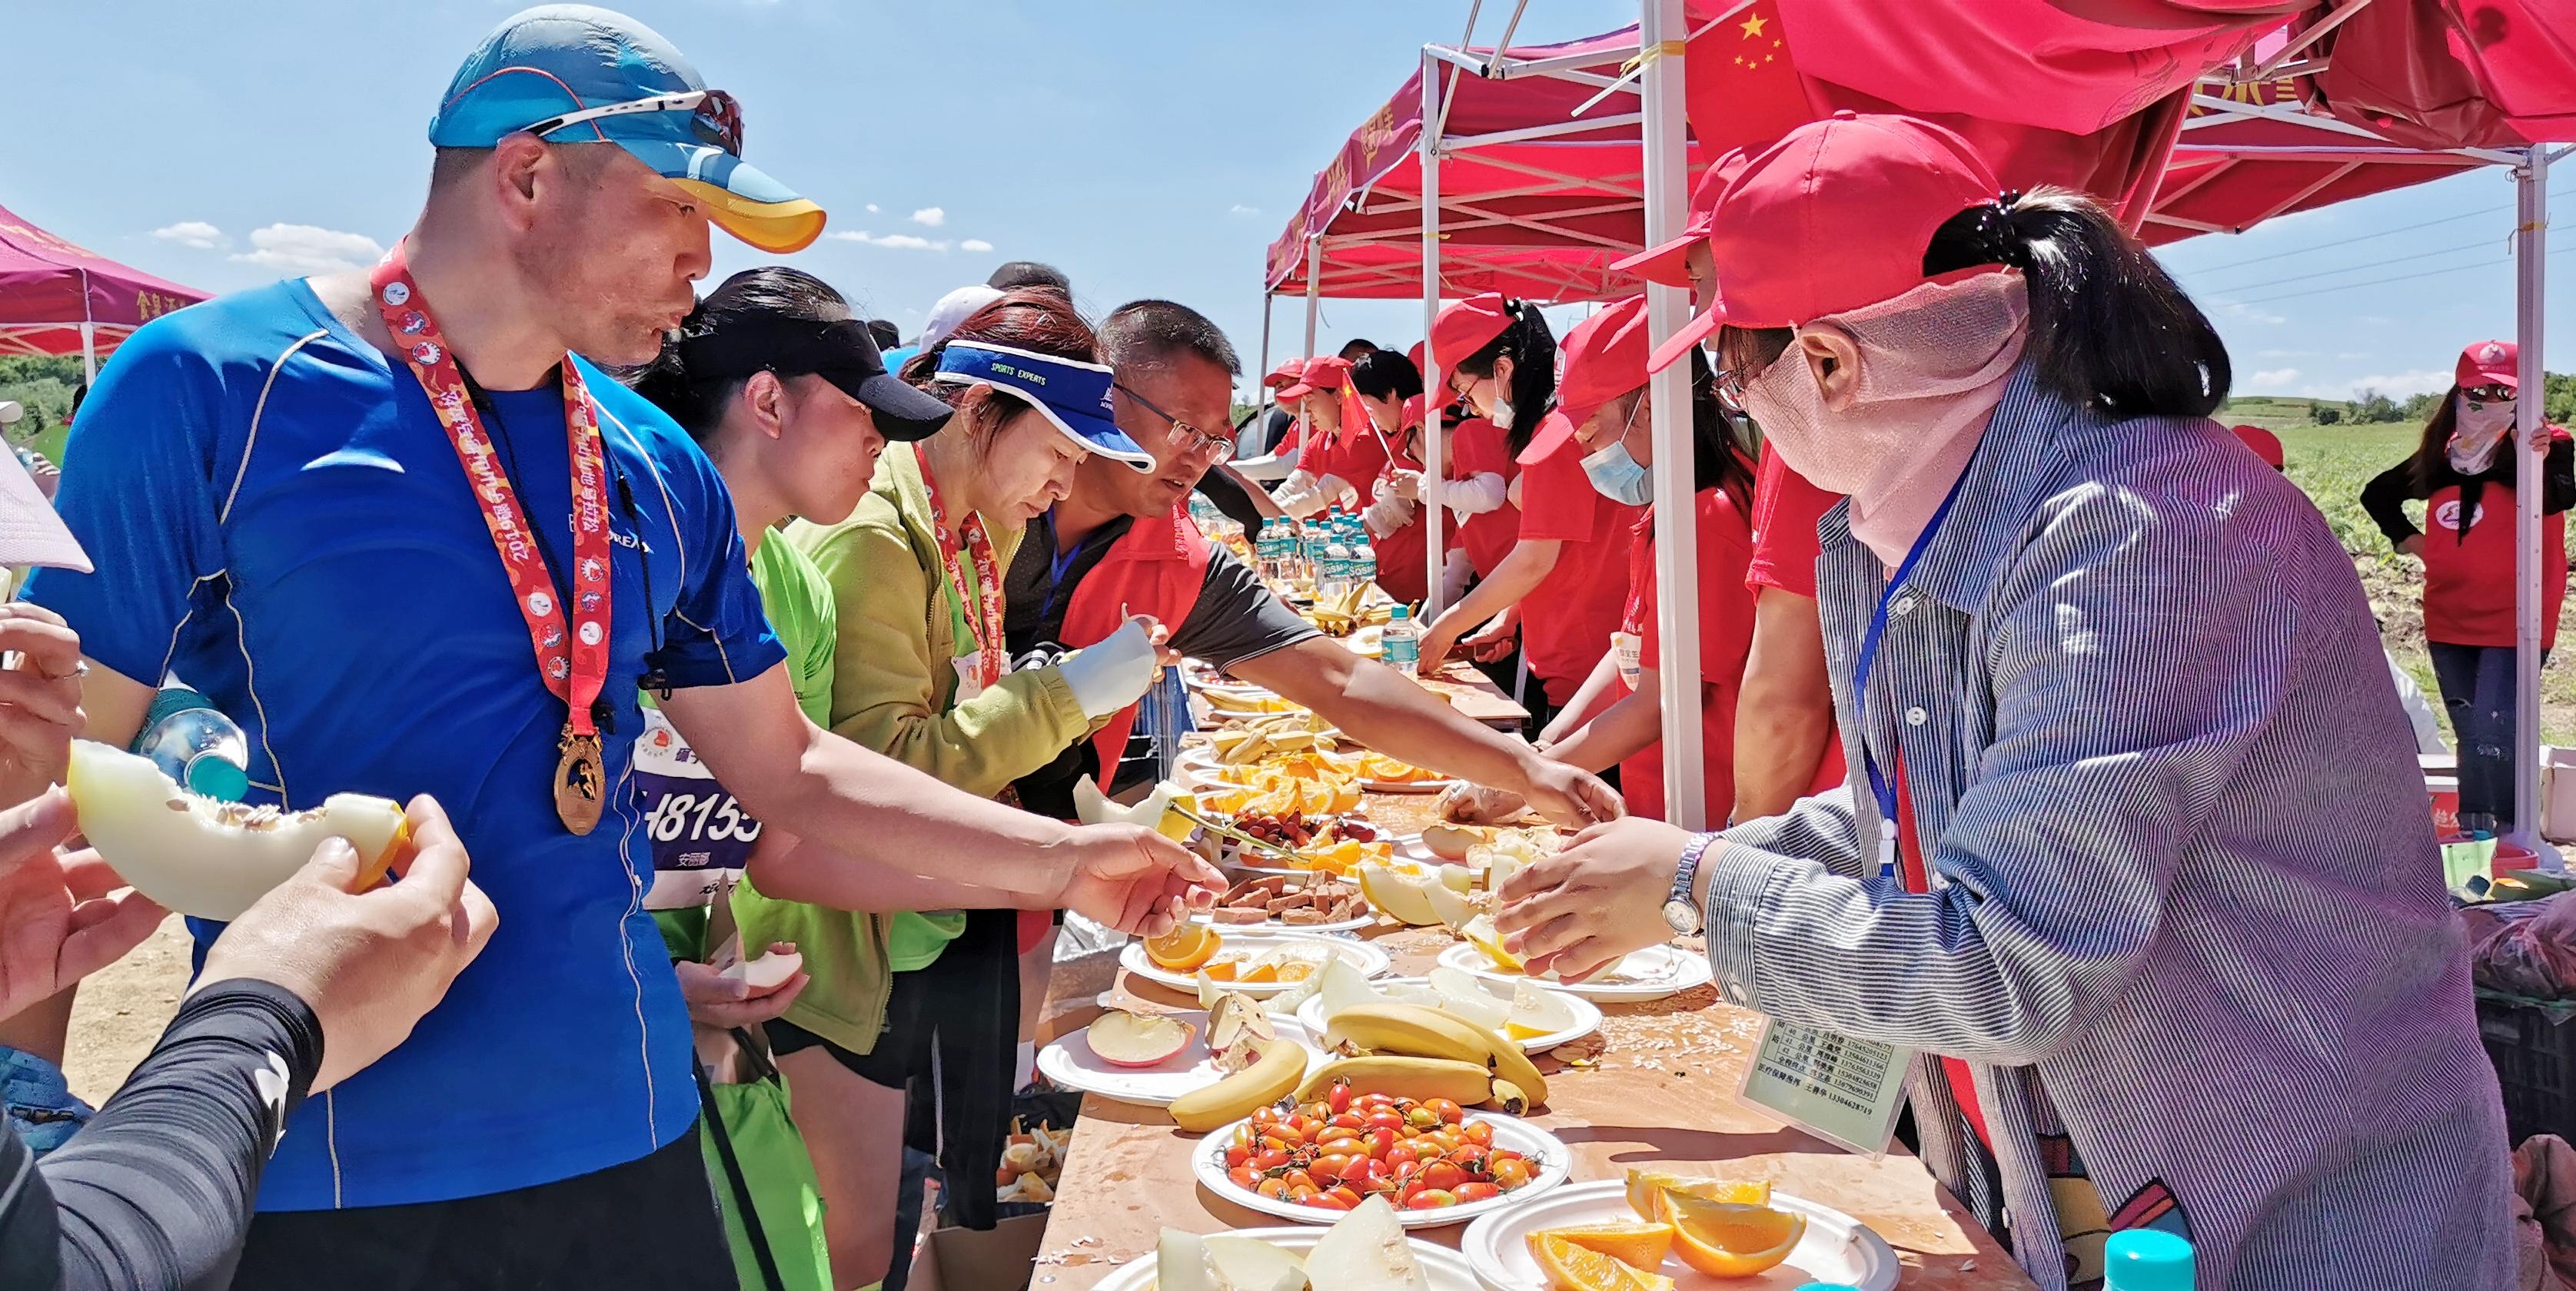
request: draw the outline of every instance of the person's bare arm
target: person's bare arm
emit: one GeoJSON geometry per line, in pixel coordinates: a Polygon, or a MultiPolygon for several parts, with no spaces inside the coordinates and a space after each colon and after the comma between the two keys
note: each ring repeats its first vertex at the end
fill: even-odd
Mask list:
{"type": "MultiPolygon", "coordinates": [[[[1602,696],[1611,692],[1616,683],[1618,664],[1616,652],[1605,652],[1575,693],[1539,735],[1539,744],[1555,745],[1571,737],[1587,720],[1585,715],[1596,709],[1602,696]]],[[[1652,687],[1645,687],[1650,694],[1652,687]]]]}
{"type": "Polygon", "coordinates": [[[676,690],[661,706],[678,733],[752,814],[792,834],[841,840],[869,865],[813,867],[810,901],[838,908],[863,909],[867,891],[889,871],[966,879],[1012,894],[1013,905],[1066,906],[1126,930],[1159,934],[1225,884],[1208,862],[1151,830],[1126,825],[1072,826],[974,796],[814,726],[798,708],[784,668],[773,668],[747,682],[676,690]]]}
{"type": "Polygon", "coordinates": [[[1655,744],[1661,737],[1662,726],[1657,673],[1653,668],[1641,669],[1638,689],[1605,709],[1547,750],[1546,757],[1594,772],[1613,766],[1655,744]]]}
{"type": "Polygon", "coordinates": [[[1390,757],[1476,782],[1511,789],[1554,822],[1569,828],[1617,816],[1622,809],[1606,785],[1572,767],[1540,758],[1528,744],[1460,714],[1453,705],[1388,666],[1359,658],[1335,640],[1313,637],[1234,665],[1229,672],[1326,717],[1353,740],[1390,757]]]}
{"type": "Polygon", "coordinates": [[[964,909],[1039,908],[1019,894],[961,879],[906,872],[895,863],[866,861],[827,845],[766,827],[745,865],[762,895],[869,913],[964,909]],[[865,883],[852,884],[841,877],[855,872],[865,874],[865,883]]]}
{"type": "Polygon", "coordinates": [[[1426,669],[1440,666],[1460,638],[1520,601],[1537,588],[1553,570],[1563,550],[1560,540],[1524,540],[1518,542],[1488,577],[1447,610],[1425,631],[1420,642],[1420,666],[1426,669]]]}
{"type": "Polygon", "coordinates": [[[1737,703],[1734,739],[1735,821],[1746,821],[1784,813],[1811,786],[1831,735],[1835,719],[1816,600],[1777,588],[1764,587],[1757,598],[1753,638],[1737,703]]]}

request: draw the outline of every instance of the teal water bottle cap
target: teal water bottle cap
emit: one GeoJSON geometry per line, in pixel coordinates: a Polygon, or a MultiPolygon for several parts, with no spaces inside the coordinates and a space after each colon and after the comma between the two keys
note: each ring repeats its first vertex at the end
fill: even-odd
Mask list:
{"type": "Polygon", "coordinates": [[[1402,605],[1395,605],[1390,612],[1390,621],[1402,621],[1410,618],[1409,607],[1402,605]]]}
{"type": "Polygon", "coordinates": [[[186,788],[199,795],[227,802],[241,802],[246,798],[249,784],[245,770],[212,751],[198,753],[189,760],[186,767],[186,788]]]}
{"type": "Polygon", "coordinates": [[[2194,1252],[2190,1242],[2174,1234],[2154,1229],[2132,1229],[2111,1234],[2106,1242],[2105,1263],[2106,1287],[2116,1291],[2193,1291],[2195,1272],[2194,1252]]]}

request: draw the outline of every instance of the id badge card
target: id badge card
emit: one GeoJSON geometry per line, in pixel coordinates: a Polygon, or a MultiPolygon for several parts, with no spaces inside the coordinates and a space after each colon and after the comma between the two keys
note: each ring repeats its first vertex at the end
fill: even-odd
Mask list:
{"type": "Polygon", "coordinates": [[[1622,630],[1610,633],[1610,644],[1620,680],[1632,693],[1638,689],[1642,668],[1641,648],[1643,638],[1638,634],[1622,630]]]}
{"type": "Polygon", "coordinates": [[[1763,1032],[1737,1093],[1738,1099],[1839,1146],[1874,1159],[1884,1156],[1904,1101],[1904,1082],[1915,1051],[1766,1017],[1763,1032]]]}
{"type": "Polygon", "coordinates": [[[984,688],[979,678],[980,668],[979,654],[969,653],[953,657],[952,662],[958,680],[952,705],[968,702],[980,694],[984,688]]]}

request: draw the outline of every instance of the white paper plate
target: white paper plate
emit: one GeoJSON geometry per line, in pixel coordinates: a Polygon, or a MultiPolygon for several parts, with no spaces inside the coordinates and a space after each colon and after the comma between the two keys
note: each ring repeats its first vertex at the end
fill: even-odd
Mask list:
{"type": "MultiPolygon", "coordinates": [[[[1576,1016],[1575,1025],[1559,1031],[1525,1039],[1519,1042],[1525,1053],[1538,1053],[1592,1034],[1601,1026],[1602,1014],[1596,1005],[1557,986],[1541,983],[1543,988],[1565,995],[1576,1016]]],[[[1320,1039],[1326,1028],[1320,997],[1310,997],[1300,1005],[1294,1016],[1306,1032],[1320,1039]]],[[[1374,981],[1370,984],[1382,991],[1397,987],[1428,987],[1427,978],[1387,978],[1374,981]]]]}
{"type": "MultiPolygon", "coordinates": [[[[1223,940],[1219,955],[1238,950],[1256,955],[1286,944],[1319,946],[1343,958],[1366,977],[1375,977],[1387,970],[1392,960],[1386,951],[1374,945],[1343,937],[1297,932],[1236,932],[1220,930],[1223,940]]],[[[1136,976],[1196,995],[1196,972],[1175,972],[1156,965],[1146,956],[1142,941],[1130,941],[1121,953],[1121,965],[1136,976]]],[[[1263,983],[1220,982],[1219,987],[1263,999],[1297,988],[1301,982],[1263,983]]]]}
{"type": "MultiPolygon", "coordinates": [[[[1055,1039],[1038,1052],[1036,1068],[1060,1088],[1099,1094],[1115,1101],[1145,1106],[1166,1106],[1181,1095],[1217,1082],[1226,1074],[1217,1066],[1206,1046],[1208,1023],[1206,1012],[1194,1011],[1169,1015],[1196,1028],[1188,1045],[1170,1059],[1148,1068],[1124,1067],[1105,1062],[1087,1044],[1088,1026],[1055,1039]]],[[[1293,1017],[1272,1015],[1271,1024],[1282,1039],[1294,1040],[1307,1050],[1310,1071],[1324,1062],[1315,1034],[1293,1017]]]]}
{"type": "MultiPolygon", "coordinates": [[[[1495,1146],[1518,1151],[1538,1168],[1530,1183],[1516,1190],[1489,1199],[1430,1210],[1396,1210],[1399,1223],[1408,1228],[1446,1226],[1524,1204],[1565,1182],[1570,1176],[1571,1151],[1552,1134],[1518,1117],[1470,1110],[1465,1119],[1492,1123],[1495,1146]]],[[[1192,1151],[1192,1169],[1199,1183],[1217,1196],[1251,1210],[1301,1222],[1329,1226],[1343,1213],[1267,1197],[1237,1185],[1227,1178],[1224,1154],[1242,1121],[1211,1131],[1192,1151]]]]}
{"type": "MultiPolygon", "coordinates": [[[[1376,912],[1362,898],[1363,913],[1348,919],[1317,924],[1287,924],[1274,919],[1252,924],[1218,922],[1211,914],[1203,912],[1192,916],[1192,921],[1216,927],[1222,933],[1280,933],[1287,932],[1328,933],[1356,931],[1374,926],[1378,920],[1376,912]]],[[[1262,870],[1257,873],[1300,874],[1308,871],[1262,870]]]]}
{"type": "MultiPolygon", "coordinates": [[[[1457,1252],[1420,1239],[1411,1239],[1408,1243],[1432,1291],[1483,1291],[1465,1259],[1457,1252]]],[[[1266,1240],[1292,1253],[1302,1254],[1312,1249],[1321,1238],[1324,1228],[1284,1227],[1226,1230],[1222,1235],[1266,1240]]],[[[1149,1250],[1097,1284],[1094,1291],[1150,1291],[1155,1285],[1156,1254],[1149,1250]]]]}
{"type": "MultiPolygon", "coordinates": [[[[1901,1267],[1892,1248],[1870,1228],[1829,1207],[1775,1191],[1771,1205],[1808,1216],[1808,1229],[1785,1263],[1753,1279],[1718,1279],[1692,1270],[1674,1255],[1655,1271],[1676,1280],[1676,1291],[1733,1291],[1738,1288],[1790,1288],[1811,1282],[1842,1283],[1870,1291],[1894,1291],[1901,1267]]],[[[1626,1202],[1624,1181],[1606,1181],[1570,1186],[1475,1221],[1462,1238],[1461,1251],[1490,1291],[1546,1291],[1550,1284],[1526,1249],[1526,1235],[1537,1230],[1608,1220],[1634,1220],[1636,1216],[1626,1202]]]]}
{"type": "MultiPolygon", "coordinates": [[[[1712,981],[1713,972],[1706,956],[1668,945],[1659,945],[1630,953],[1619,967],[1631,976],[1623,978],[1597,978],[1590,982],[1573,983],[1544,978],[1535,979],[1550,987],[1596,1002],[1640,1002],[1663,998],[1712,981]]],[[[1508,983],[1523,980],[1525,975],[1501,971],[1478,947],[1462,941],[1441,953],[1437,962],[1488,980],[1508,983]]]]}
{"type": "MultiPolygon", "coordinates": [[[[1252,864],[1237,858],[1247,854],[1261,855],[1228,842],[1219,866],[1231,876],[1266,875],[1311,875],[1321,872],[1316,870],[1252,864]]],[[[1380,841],[1390,842],[1392,859],[1399,861],[1412,861],[1436,868],[1443,863],[1426,845],[1419,834],[1382,834],[1380,841]]]]}

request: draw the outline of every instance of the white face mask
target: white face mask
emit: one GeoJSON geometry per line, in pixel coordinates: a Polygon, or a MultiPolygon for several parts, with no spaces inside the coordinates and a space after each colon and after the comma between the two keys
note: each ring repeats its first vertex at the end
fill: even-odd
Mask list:
{"type": "Polygon", "coordinates": [[[1497,398],[1492,401],[1492,405],[1488,420],[1496,427],[1507,432],[1513,428],[1516,411],[1507,399],[1497,398]]]}
{"type": "Polygon", "coordinates": [[[2471,401],[2465,392],[2454,394],[2455,427],[2447,446],[2448,459],[2454,470],[2463,475],[2472,476],[2483,474],[2492,466],[2496,453],[2514,426],[2517,404],[2513,399],[2491,402],[2471,401]]]}

